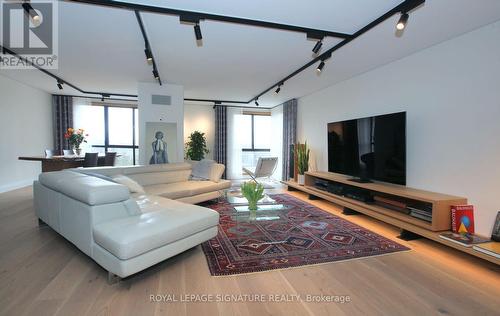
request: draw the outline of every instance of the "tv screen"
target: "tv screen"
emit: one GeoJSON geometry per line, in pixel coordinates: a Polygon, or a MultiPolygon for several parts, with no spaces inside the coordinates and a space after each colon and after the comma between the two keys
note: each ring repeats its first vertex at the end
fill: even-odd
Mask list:
{"type": "Polygon", "coordinates": [[[406,185],[406,112],[389,114],[331,123],[328,124],[328,171],[352,176],[358,178],[363,182],[370,179],[398,184],[406,185]]]}

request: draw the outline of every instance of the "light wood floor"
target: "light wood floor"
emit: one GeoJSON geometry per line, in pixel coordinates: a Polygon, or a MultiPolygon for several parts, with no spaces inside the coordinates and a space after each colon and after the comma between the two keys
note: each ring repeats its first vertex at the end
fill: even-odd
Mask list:
{"type": "MultiPolygon", "coordinates": [[[[226,277],[211,277],[202,250],[197,247],[112,286],[107,284],[105,271],[71,244],[47,227],[38,228],[33,211],[31,187],[0,194],[0,315],[253,315],[435,315],[439,314],[460,315],[500,315],[500,271],[498,267],[426,240],[406,242],[396,239],[397,229],[361,215],[351,216],[347,219],[410,247],[412,251],[376,257],[277,271],[226,277]],[[303,297],[307,295],[350,295],[351,302],[346,304],[293,302],[289,303],[184,303],[150,303],[150,294],[176,294],[178,299],[183,294],[299,294],[303,297]]],[[[341,216],[337,207],[322,201],[309,202],[341,216]]],[[[302,193],[290,193],[300,198],[307,199],[302,193]]]]}

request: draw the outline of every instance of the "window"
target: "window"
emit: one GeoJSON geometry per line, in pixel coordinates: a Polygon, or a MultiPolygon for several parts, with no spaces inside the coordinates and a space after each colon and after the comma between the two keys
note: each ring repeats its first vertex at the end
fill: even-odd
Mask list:
{"type": "Polygon", "coordinates": [[[271,116],[266,113],[264,114],[247,114],[243,113],[242,125],[241,130],[244,131],[243,138],[243,151],[254,152],[270,152],[271,144],[271,116]]]}
{"type": "Polygon", "coordinates": [[[271,154],[272,128],[271,123],[271,116],[267,113],[243,113],[241,122],[241,126],[238,130],[243,132],[242,139],[242,166],[246,168],[252,169],[256,167],[258,159],[261,157],[269,157],[271,154]]]}
{"type": "Polygon", "coordinates": [[[138,109],[132,108],[111,106],[81,105],[74,106],[74,126],[77,128],[84,128],[89,135],[87,150],[103,153],[108,152],[116,152],[121,156],[116,159],[116,165],[135,165],[138,161],[138,109]]]}

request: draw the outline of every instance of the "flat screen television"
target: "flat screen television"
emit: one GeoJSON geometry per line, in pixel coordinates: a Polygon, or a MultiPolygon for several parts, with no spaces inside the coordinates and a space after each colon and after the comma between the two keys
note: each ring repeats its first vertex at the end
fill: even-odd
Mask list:
{"type": "Polygon", "coordinates": [[[375,180],[403,185],[406,185],[406,112],[396,113],[330,123],[328,125],[328,171],[348,175],[354,177],[353,181],[364,182],[375,180]]]}

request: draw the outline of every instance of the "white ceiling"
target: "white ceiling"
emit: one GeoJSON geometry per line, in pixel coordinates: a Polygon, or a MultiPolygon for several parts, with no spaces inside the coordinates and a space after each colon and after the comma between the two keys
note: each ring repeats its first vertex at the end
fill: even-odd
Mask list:
{"type": "MultiPolygon", "coordinates": [[[[141,13],[163,82],[184,85],[185,98],[247,100],[312,59],[313,42],[305,39],[305,34],[211,21],[202,21],[203,46],[196,45],[192,26],[180,24],[178,17],[145,13],[141,13]]],[[[303,96],[464,33],[500,19],[500,0],[427,0],[425,4],[412,13],[407,28],[402,36],[395,35],[396,15],[336,52],[319,75],[311,67],[284,84],[279,95],[270,92],[259,99],[260,106],[273,106],[295,97],[303,96]]],[[[137,94],[137,82],[154,82],[150,66],[145,63],[144,44],[134,13],[130,11],[65,2],[59,2],[59,69],[52,72],[85,90],[132,94],[137,94]]],[[[314,1],[284,0],[262,0],[246,1],[222,0],[201,1],[191,0],[167,1],[128,1],[187,10],[235,16],[349,33],[353,33],[401,2],[401,0],[318,0],[314,1]]],[[[59,93],[54,80],[35,70],[0,70],[1,74],[51,93],[59,93]]],[[[322,48],[327,49],[338,43],[339,39],[327,38],[322,48]]],[[[68,86],[62,91],[67,94],[79,94],[68,86]]]]}

